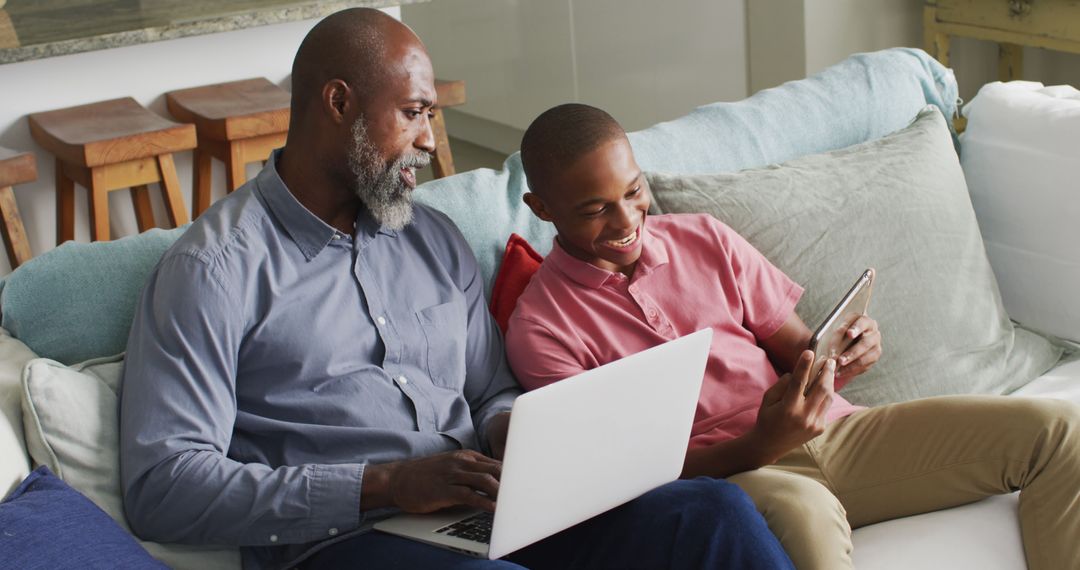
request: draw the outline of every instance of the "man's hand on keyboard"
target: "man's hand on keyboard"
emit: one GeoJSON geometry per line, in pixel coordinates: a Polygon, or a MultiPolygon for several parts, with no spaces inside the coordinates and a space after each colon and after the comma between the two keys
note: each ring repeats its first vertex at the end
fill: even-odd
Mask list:
{"type": "Polygon", "coordinates": [[[439,454],[424,458],[369,467],[388,469],[388,489],[392,504],[406,512],[426,513],[454,506],[463,505],[494,512],[502,463],[470,449],[439,454]]]}

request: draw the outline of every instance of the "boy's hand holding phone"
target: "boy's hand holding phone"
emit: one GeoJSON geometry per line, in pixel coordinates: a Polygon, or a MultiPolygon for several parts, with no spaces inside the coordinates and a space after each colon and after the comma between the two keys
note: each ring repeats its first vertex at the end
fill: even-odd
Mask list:
{"type": "Polygon", "coordinates": [[[879,359],[882,353],[882,336],[877,322],[869,316],[863,315],[845,332],[845,336],[852,340],[853,344],[846,349],[837,359],[838,368],[835,375],[836,382],[846,382],[870,369],[879,359]]]}
{"type": "Polygon", "coordinates": [[[814,353],[808,350],[801,354],[792,373],[784,375],[771,387],[764,394],[755,426],[748,435],[755,440],[755,447],[761,455],[761,465],[773,464],[789,451],[823,433],[826,425],[826,417],[834,396],[834,375],[837,363],[832,359],[828,359],[814,382],[810,382],[810,374],[814,361],[814,353]]]}

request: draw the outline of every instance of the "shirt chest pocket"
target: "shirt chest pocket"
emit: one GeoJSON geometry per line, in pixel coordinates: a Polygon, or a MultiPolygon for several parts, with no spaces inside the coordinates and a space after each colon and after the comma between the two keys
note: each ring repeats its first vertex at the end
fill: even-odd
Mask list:
{"type": "Polygon", "coordinates": [[[467,339],[467,322],[464,300],[455,300],[450,302],[430,307],[416,311],[416,317],[422,330],[425,344],[426,366],[429,378],[435,385],[448,388],[459,388],[464,385],[465,371],[465,351],[467,339]]]}

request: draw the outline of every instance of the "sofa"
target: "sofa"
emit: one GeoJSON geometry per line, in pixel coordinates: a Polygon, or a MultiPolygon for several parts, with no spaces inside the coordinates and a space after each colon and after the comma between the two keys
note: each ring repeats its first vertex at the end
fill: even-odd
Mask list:
{"type": "MultiPolygon", "coordinates": [[[[1067,88],[1046,89],[1037,84],[991,84],[964,109],[969,129],[957,138],[950,119],[959,112],[954,75],[920,50],[899,48],[854,56],[814,76],[759,93],[741,102],[708,104],[683,117],[629,135],[640,166],[648,172],[657,212],[709,211],[739,231],[808,290],[797,310],[808,323],[818,320],[864,266],[876,266],[879,276],[870,310],[882,324],[888,352],[874,372],[844,388],[846,398],[869,405],[944,394],[985,393],[1080,400],[1080,315],[1073,294],[1080,264],[1075,248],[1080,197],[1062,191],[1068,174],[1075,175],[1076,145],[1060,119],[1069,116],[1074,134],[1080,117],[1080,98],[1067,88]],[[1037,165],[1042,179],[1021,178],[1028,164],[1037,165]]],[[[151,231],[110,243],[66,244],[23,265],[0,284],[0,494],[15,493],[0,508],[0,529],[10,508],[25,497],[23,482],[35,467],[44,466],[110,516],[126,532],[117,471],[117,408],[124,347],[137,294],[156,261],[184,229],[151,231]]],[[[924,568],[1025,569],[1016,515],[1017,497],[1014,493],[940,511],[875,524],[855,530],[855,563],[859,569],[924,568]]],[[[495,312],[513,307],[510,273],[520,269],[506,240],[515,233],[541,255],[550,250],[554,229],[533,218],[519,197],[527,189],[517,153],[498,170],[481,169],[426,183],[416,190],[416,199],[450,215],[476,253],[495,312]]],[[[237,568],[240,560],[236,548],[138,543],[154,557],[177,568],[237,568]]],[[[75,561],[80,548],[96,548],[89,535],[84,544],[65,545],[55,556],[75,561]]],[[[0,538],[0,554],[32,544],[0,538]]]]}

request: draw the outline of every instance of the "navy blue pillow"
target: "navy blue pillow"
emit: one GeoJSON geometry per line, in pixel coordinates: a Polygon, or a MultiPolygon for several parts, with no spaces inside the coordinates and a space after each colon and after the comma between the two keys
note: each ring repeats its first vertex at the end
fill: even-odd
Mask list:
{"type": "Polygon", "coordinates": [[[163,569],[169,568],[150,556],[134,538],[115,523],[113,519],[88,499],[59,479],[43,465],[30,474],[0,505],[0,555],[3,567],[27,570],[144,568],[163,569]]]}

